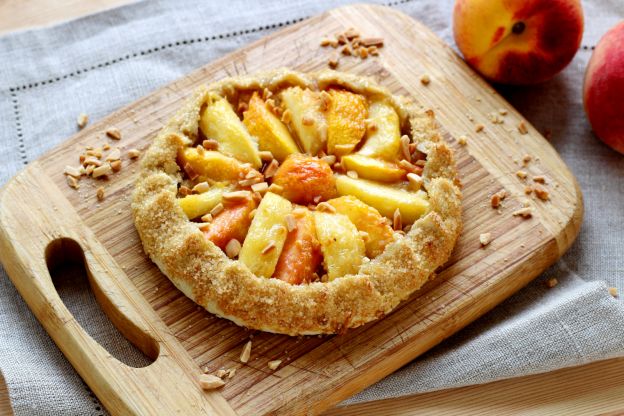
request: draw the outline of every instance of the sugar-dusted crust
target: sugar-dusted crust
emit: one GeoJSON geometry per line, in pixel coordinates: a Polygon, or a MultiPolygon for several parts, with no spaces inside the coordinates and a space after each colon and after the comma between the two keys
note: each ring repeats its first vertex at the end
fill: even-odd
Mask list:
{"type": "Polygon", "coordinates": [[[197,90],[161,131],[143,157],[133,199],[132,208],[136,226],[146,252],[159,268],[183,293],[210,312],[231,320],[240,325],[259,330],[293,335],[328,333],[337,333],[383,317],[424,284],[449,257],[461,230],[461,198],[453,155],[439,134],[432,113],[422,111],[405,99],[391,96],[389,92],[368,79],[334,71],[307,74],[281,69],[273,72],[227,79],[197,90]],[[315,89],[337,84],[368,96],[381,95],[390,99],[405,126],[410,125],[419,149],[427,152],[427,159],[423,174],[425,188],[429,195],[431,211],[415,222],[408,233],[387,246],[382,254],[360,267],[358,274],[345,276],[326,283],[318,282],[301,285],[292,285],[281,280],[258,277],[239,261],[231,260],[188,220],[176,201],[177,187],[182,178],[176,159],[178,149],[194,142],[197,136],[200,108],[211,93],[230,96],[240,89],[259,88],[278,89],[292,84],[315,89]]]}

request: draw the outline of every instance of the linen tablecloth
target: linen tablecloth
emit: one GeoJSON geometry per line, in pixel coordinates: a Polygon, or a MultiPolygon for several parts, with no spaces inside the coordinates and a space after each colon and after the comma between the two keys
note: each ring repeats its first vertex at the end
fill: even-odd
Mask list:
{"type": "MultiPolygon", "coordinates": [[[[583,2],[587,25],[581,48],[570,66],[554,79],[539,86],[506,88],[500,91],[540,132],[551,131],[550,139],[579,180],[585,199],[586,215],[579,238],[562,260],[523,290],[456,335],[412,363],[347,401],[373,400],[524,375],[624,355],[624,306],[620,300],[609,295],[608,287],[624,288],[624,158],[596,140],[582,110],[581,90],[583,73],[594,46],[605,31],[624,17],[624,3],[620,0],[587,0],[583,2]],[[561,284],[547,290],[543,280],[555,276],[561,284]]],[[[31,161],[76,132],[76,117],[84,111],[94,121],[186,73],[273,31],[346,2],[324,0],[310,1],[162,1],[140,2],[51,27],[0,37],[0,185],[31,161]]],[[[0,269],[0,369],[7,383],[16,415],[98,415],[106,412],[38,323],[4,273],[0,269]]],[[[58,290],[79,322],[88,322],[88,331],[114,355],[133,365],[144,361],[100,314],[91,293],[83,288],[80,279],[68,279],[58,290]]],[[[422,21],[452,46],[452,0],[403,0],[386,4],[422,21]]]]}

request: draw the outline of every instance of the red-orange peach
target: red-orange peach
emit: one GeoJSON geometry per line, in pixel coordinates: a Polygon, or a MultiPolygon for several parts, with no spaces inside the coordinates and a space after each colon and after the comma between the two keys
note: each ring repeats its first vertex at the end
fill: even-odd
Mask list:
{"type": "Polygon", "coordinates": [[[583,31],[583,14],[580,0],[457,0],[454,7],[453,25],[455,41],[467,62],[486,78],[494,82],[509,84],[532,84],[541,82],[551,78],[569,64],[579,48],[583,31]]]}
{"type": "Polygon", "coordinates": [[[585,76],[583,91],[585,110],[596,135],[608,145],[624,155],[624,105],[622,101],[624,96],[624,22],[621,22],[606,33],[597,45],[588,65],[585,76]]]}

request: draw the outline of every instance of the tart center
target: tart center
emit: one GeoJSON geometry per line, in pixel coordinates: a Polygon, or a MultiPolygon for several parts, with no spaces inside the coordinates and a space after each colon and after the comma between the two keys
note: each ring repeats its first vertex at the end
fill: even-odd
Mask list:
{"type": "Polygon", "coordinates": [[[280,279],[293,284],[327,281],[356,273],[361,265],[382,253],[387,245],[408,232],[413,222],[429,211],[429,202],[421,178],[426,156],[418,150],[408,132],[408,120],[401,120],[392,102],[384,97],[362,95],[338,86],[320,90],[291,86],[273,90],[240,90],[227,97],[211,94],[201,109],[197,144],[179,149],[178,163],[184,175],[178,194],[178,203],[190,221],[196,223],[207,239],[223,250],[228,257],[243,262],[256,276],[280,279]]]}

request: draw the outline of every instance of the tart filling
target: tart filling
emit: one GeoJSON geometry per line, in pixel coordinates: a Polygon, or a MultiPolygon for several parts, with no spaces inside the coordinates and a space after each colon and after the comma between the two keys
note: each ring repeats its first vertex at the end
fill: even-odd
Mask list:
{"type": "Polygon", "coordinates": [[[432,112],[423,112],[405,98],[396,97],[367,79],[332,71],[306,75],[284,69],[254,76],[227,79],[199,90],[162,130],[144,157],[133,203],[135,221],[145,249],[164,273],[188,296],[211,311],[248,327],[287,334],[334,333],[381,317],[417,289],[433,274],[434,270],[448,258],[460,230],[460,197],[452,153],[439,136],[432,112]]]}

